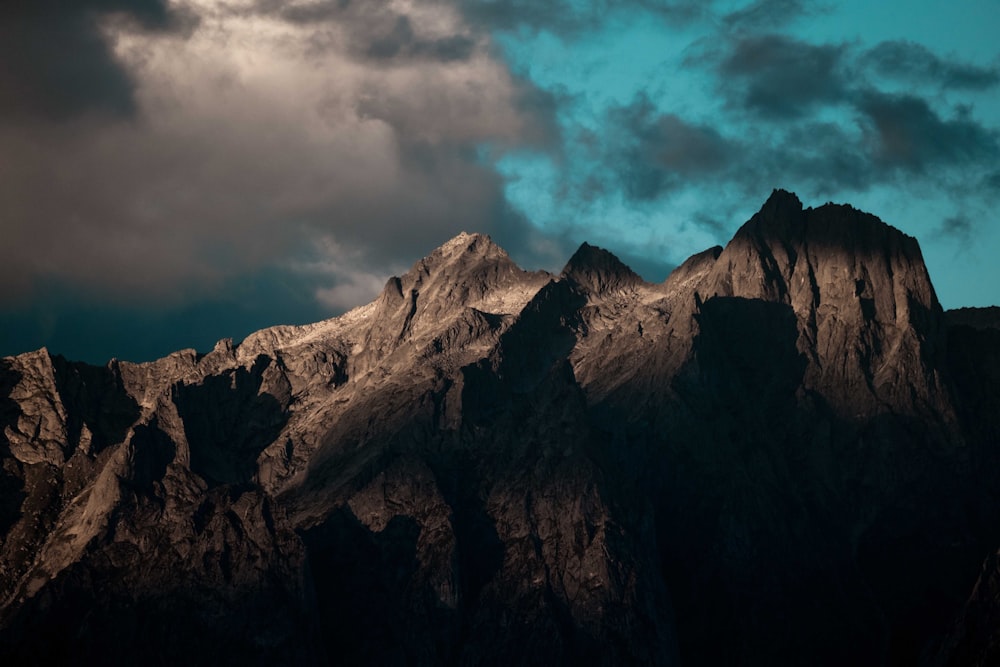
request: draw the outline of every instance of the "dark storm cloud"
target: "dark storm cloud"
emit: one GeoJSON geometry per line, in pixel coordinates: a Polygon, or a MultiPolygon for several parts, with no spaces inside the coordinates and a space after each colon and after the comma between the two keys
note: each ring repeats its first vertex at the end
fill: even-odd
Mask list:
{"type": "Polygon", "coordinates": [[[507,31],[523,28],[531,30],[545,30],[564,35],[600,27],[613,11],[642,11],[674,23],[684,23],[705,15],[710,2],[702,0],[603,0],[596,2],[577,2],[573,0],[555,0],[544,2],[533,0],[454,0],[469,21],[486,29],[507,31]]]}
{"type": "MultiPolygon", "coordinates": [[[[850,44],[813,44],[780,34],[723,33],[723,45],[706,47],[704,41],[687,60],[688,65],[708,66],[727,102],[716,122],[725,125],[749,113],[751,138],[745,138],[747,162],[727,173],[748,191],[790,179],[807,185],[818,196],[834,196],[845,190],[864,191],[880,184],[899,183],[901,173],[934,179],[938,184],[950,179],[981,180],[981,172],[1000,156],[1000,142],[997,131],[973,117],[971,108],[958,106],[950,114],[940,111],[940,88],[986,89],[997,84],[997,72],[993,69],[948,61],[911,42],[885,42],[865,52],[850,44]],[[885,92],[877,82],[880,75],[903,79],[913,84],[906,94],[885,92]]],[[[729,19],[753,27],[749,17],[760,12],[793,12],[801,8],[795,2],[757,2],[729,19]]]]}
{"type": "Polygon", "coordinates": [[[681,188],[710,181],[722,182],[747,194],[759,192],[778,183],[794,183],[816,196],[840,197],[844,191],[862,192],[881,184],[899,183],[900,173],[930,178],[937,184],[968,178],[982,179],[981,172],[1000,159],[1000,139],[997,132],[973,120],[967,111],[960,108],[949,118],[940,116],[924,98],[913,95],[893,95],[870,89],[858,90],[844,89],[836,105],[847,113],[844,121],[820,121],[811,116],[760,126],[739,141],[724,136],[712,126],[690,123],[673,114],[660,112],[644,95],[628,106],[611,110],[601,169],[612,174],[627,199],[648,203],[681,188]]]}
{"type": "Polygon", "coordinates": [[[355,56],[375,61],[411,60],[416,58],[443,61],[465,60],[471,56],[477,45],[476,39],[470,34],[454,34],[441,37],[426,37],[418,35],[409,16],[396,11],[385,3],[360,0],[332,0],[324,2],[286,6],[282,3],[268,2],[261,4],[259,8],[268,13],[275,13],[290,22],[300,24],[312,24],[334,22],[346,28],[351,51],[355,56]]]}
{"type": "Polygon", "coordinates": [[[725,234],[727,230],[727,225],[717,217],[709,214],[699,212],[692,217],[692,222],[698,226],[705,229],[710,230],[719,234],[725,234]]]}
{"type": "Polygon", "coordinates": [[[967,216],[958,214],[944,219],[939,227],[934,231],[933,236],[940,239],[953,241],[963,244],[967,244],[971,242],[974,232],[974,226],[967,216]]]}
{"type": "Polygon", "coordinates": [[[631,198],[641,200],[654,199],[670,189],[723,171],[740,152],[739,146],[721,135],[712,127],[690,123],[674,114],[660,112],[646,96],[639,96],[630,105],[613,109],[609,114],[609,124],[613,129],[606,165],[616,171],[626,193],[631,198]]]}
{"type": "Polygon", "coordinates": [[[790,119],[806,116],[818,105],[836,102],[843,99],[847,84],[842,69],[845,47],[840,45],[815,45],[780,35],[770,35],[739,37],[719,63],[718,70],[723,82],[723,91],[738,105],[764,118],[775,119],[790,119]]]}
{"type": "Polygon", "coordinates": [[[109,18],[133,21],[146,30],[185,29],[188,18],[170,12],[166,0],[14,0],[0,3],[0,107],[0,118],[34,119],[39,117],[60,120],[86,112],[97,112],[118,116],[134,113],[133,81],[116,60],[98,22],[109,18]]]}
{"type": "Polygon", "coordinates": [[[471,22],[486,29],[511,30],[521,27],[527,27],[533,29],[545,28],[557,33],[574,32],[592,24],[594,11],[568,0],[556,0],[552,2],[537,2],[533,0],[499,0],[495,1],[469,0],[458,0],[456,4],[471,22]]]}
{"type": "Polygon", "coordinates": [[[560,109],[572,103],[572,97],[561,89],[545,89],[537,86],[529,79],[519,76],[514,76],[515,92],[513,100],[514,108],[532,120],[532,130],[524,137],[539,148],[544,148],[553,153],[559,152],[563,141],[563,132],[558,120],[560,109]]]}
{"type": "Polygon", "coordinates": [[[818,3],[805,0],[758,0],[745,7],[722,16],[722,21],[727,27],[737,30],[751,30],[764,29],[771,30],[801,16],[826,11],[818,3]]]}
{"type": "Polygon", "coordinates": [[[994,87],[1000,82],[1000,71],[996,66],[986,67],[942,59],[922,45],[909,41],[885,41],[862,54],[860,62],[882,76],[918,83],[930,83],[944,88],[982,90],[994,87]]]}
{"type": "MultiPolygon", "coordinates": [[[[757,166],[750,165],[742,172],[747,179],[754,173],[762,175],[774,182],[790,176],[807,181],[818,196],[839,196],[846,190],[863,191],[887,178],[888,174],[880,174],[875,171],[856,132],[832,122],[805,122],[791,127],[774,145],[762,151],[765,157],[757,166]]],[[[758,187],[767,185],[764,179],[752,184],[758,187]]]]}
{"type": "MultiPolygon", "coordinates": [[[[405,18],[406,31],[393,33],[400,15],[358,3],[346,20],[339,4],[328,15],[298,16],[276,25],[277,9],[220,9],[180,41],[172,38],[175,19],[168,14],[107,14],[113,20],[133,20],[120,31],[126,45],[120,65],[101,41],[109,72],[119,75],[121,110],[139,119],[88,115],[54,123],[45,115],[29,122],[0,121],[0,206],[5,220],[0,250],[0,308],[49,298],[46,285],[73,285],[84,304],[122,307],[155,300],[163,309],[206,300],[226,289],[232,277],[254,275],[264,267],[303,272],[303,293],[330,314],[374,297],[385,278],[464,229],[489,233],[527,263],[547,258],[546,242],[508,203],[490,153],[522,149],[553,151],[560,142],[556,114],[559,98],[514,75],[486,49],[467,49],[457,43],[480,38],[451,8],[428,6],[405,18]],[[325,53],[307,53],[302,49],[318,33],[330,36],[325,53]],[[374,39],[383,30],[396,44],[374,39]],[[365,51],[350,35],[364,35],[365,51]]],[[[82,21],[106,14],[72,13],[82,21]]]]}
{"type": "Polygon", "coordinates": [[[1000,193],[1000,171],[996,171],[984,177],[983,182],[984,187],[997,192],[1000,193]]]}
{"type": "Polygon", "coordinates": [[[867,134],[868,148],[872,158],[878,165],[921,173],[937,167],[964,166],[988,163],[1000,156],[1000,145],[997,131],[989,129],[970,118],[966,110],[959,109],[952,119],[943,119],[924,98],[908,94],[894,95],[871,90],[858,93],[855,106],[862,115],[863,128],[867,134]]]}

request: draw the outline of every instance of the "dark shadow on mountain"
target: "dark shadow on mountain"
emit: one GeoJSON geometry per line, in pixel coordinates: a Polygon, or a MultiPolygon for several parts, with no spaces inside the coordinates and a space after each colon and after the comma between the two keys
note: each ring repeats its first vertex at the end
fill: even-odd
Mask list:
{"type": "Polygon", "coordinates": [[[464,417],[473,420],[487,418],[508,406],[514,395],[529,393],[551,372],[553,365],[565,359],[576,342],[574,327],[579,318],[578,310],[586,303],[586,298],[574,283],[568,280],[550,282],[541,288],[523,310],[518,319],[502,336],[494,354],[476,363],[462,368],[463,380],[462,402],[464,417]]]}
{"type": "Polygon", "coordinates": [[[791,307],[785,304],[735,297],[713,297],[704,302],[695,316],[700,330],[693,344],[693,354],[698,370],[698,391],[732,410],[739,410],[738,418],[749,419],[763,427],[772,427],[778,416],[795,403],[795,391],[801,384],[806,367],[806,360],[796,347],[798,333],[796,316],[791,307]]]}
{"type": "Polygon", "coordinates": [[[13,458],[5,432],[5,428],[15,426],[22,412],[16,401],[10,398],[10,394],[22,378],[22,374],[14,369],[8,360],[0,358],[0,536],[6,536],[11,527],[21,515],[21,505],[27,495],[24,491],[23,473],[19,475],[21,464],[13,458]]]}
{"type": "Polygon", "coordinates": [[[988,535],[997,535],[997,512],[975,480],[976,474],[964,460],[950,460],[933,453],[934,439],[925,437],[924,424],[886,414],[868,422],[857,440],[882,449],[889,442],[909,449],[906,462],[902,457],[885,463],[869,462],[870,470],[884,480],[885,488],[859,493],[862,502],[850,511],[857,527],[855,554],[856,564],[885,620],[885,665],[917,665],[932,647],[940,642],[967,598],[981,569],[982,559],[996,543],[988,535]]]}
{"type": "Polygon", "coordinates": [[[955,442],[954,424],[932,415],[906,416],[885,411],[870,419],[845,420],[802,383],[807,359],[797,350],[797,319],[789,306],[756,300],[716,297],[701,304],[692,359],[673,381],[677,397],[659,410],[657,430],[665,435],[657,469],[661,474],[658,522],[664,575],[676,607],[683,664],[709,665],[751,660],[745,664],[916,665],[922,653],[947,630],[977,574],[996,517],[967,455],[955,442]]]}
{"type": "Polygon", "coordinates": [[[257,489],[218,487],[192,496],[184,491],[172,494],[169,500],[144,492],[125,493],[109,516],[110,524],[91,541],[79,559],[42,584],[39,590],[14,609],[7,607],[0,629],[0,665],[310,665],[327,664],[318,638],[314,603],[303,588],[304,560],[301,544],[274,509],[272,501],[257,489]]]}
{"type": "Polygon", "coordinates": [[[361,523],[346,505],[332,514],[321,524],[303,532],[318,609],[320,632],[329,655],[342,665],[375,665],[444,664],[453,638],[455,612],[435,602],[431,595],[415,579],[418,570],[417,549],[420,527],[412,517],[394,516],[381,532],[373,532],[361,523]]]}
{"type": "Polygon", "coordinates": [[[140,489],[148,492],[153,490],[153,483],[162,480],[169,464],[173,462],[176,455],[176,446],[172,439],[159,427],[158,420],[154,417],[149,423],[136,426],[131,439],[133,449],[132,456],[132,475],[129,481],[140,489]]]}
{"type": "MultiPolygon", "coordinates": [[[[981,446],[977,449],[977,469],[989,465],[988,478],[993,484],[993,488],[1000,494],[1000,455],[993,451],[1000,440],[1000,338],[1000,328],[995,328],[988,322],[984,323],[954,325],[948,328],[948,365],[952,380],[957,390],[959,410],[969,438],[981,446]]],[[[964,314],[967,321],[974,318],[970,315],[964,314]]],[[[953,311],[948,313],[949,319],[953,316],[953,311]]]]}
{"type": "Polygon", "coordinates": [[[978,308],[972,307],[960,308],[946,311],[945,318],[949,326],[965,325],[979,330],[986,329],[1000,330],[1000,307],[993,306],[978,308]]]}
{"type": "Polygon", "coordinates": [[[791,306],[754,299],[715,296],[702,303],[696,317],[698,328],[691,360],[674,380],[675,399],[657,409],[655,431],[662,434],[663,448],[652,456],[658,475],[658,527],[662,572],[675,607],[682,663],[688,665],[735,664],[754,656],[748,664],[798,664],[807,656],[826,655],[827,664],[849,664],[852,658],[878,650],[878,611],[862,609],[845,618],[830,609],[851,609],[848,599],[864,596],[863,586],[853,568],[847,539],[822,485],[812,482],[833,475],[823,464],[823,443],[810,443],[806,436],[815,425],[798,410],[798,395],[807,365],[797,346],[797,320],[791,306]]]}
{"type": "Polygon", "coordinates": [[[477,463],[477,454],[474,447],[458,445],[445,451],[442,455],[430,457],[430,466],[438,482],[438,489],[451,510],[450,520],[455,537],[455,554],[459,588],[459,622],[448,662],[456,662],[473,631],[472,622],[478,609],[481,592],[499,573],[504,561],[505,547],[497,532],[495,521],[488,513],[481,495],[483,481],[477,463]]]}
{"type": "Polygon", "coordinates": [[[273,361],[261,354],[250,369],[238,367],[217,375],[207,377],[199,384],[180,383],[174,387],[174,401],[184,424],[184,429],[190,448],[190,468],[212,485],[228,483],[237,484],[250,481],[256,473],[256,460],[260,453],[274,441],[288,420],[287,405],[271,394],[261,391],[264,372],[273,361]]]}
{"type": "MultiPolygon", "coordinates": [[[[272,576],[264,578],[255,586],[242,585],[217,591],[201,582],[186,579],[159,590],[132,590],[120,580],[121,571],[101,566],[95,559],[86,564],[76,563],[63,573],[38,596],[29,600],[0,631],[0,663],[7,665],[46,665],[56,667],[84,665],[168,665],[269,667],[273,665],[313,665],[328,664],[317,639],[312,611],[294,593],[295,583],[272,576]],[[45,601],[58,598],[60,604],[51,606],[45,601]]],[[[129,557],[134,568],[144,561],[142,553],[119,550],[104,553],[120,562],[129,557]]]]}
{"type": "Polygon", "coordinates": [[[84,425],[89,430],[91,439],[88,452],[94,456],[110,445],[122,442],[129,428],[139,417],[140,409],[137,403],[126,391],[116,362],[104,367],[69,361],[60,355],[52,356],[56,386],[66,411],[66,425],[70,451],[79,444],[84,425]]]}

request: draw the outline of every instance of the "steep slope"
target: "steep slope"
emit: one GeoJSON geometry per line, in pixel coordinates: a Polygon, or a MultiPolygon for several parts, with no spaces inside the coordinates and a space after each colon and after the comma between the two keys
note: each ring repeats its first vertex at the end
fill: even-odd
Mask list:
{"type": "Polygon", "coordinates": [[[986,556],[1000,544],[994,378],[991,329],[978,317],[948,326],[914,239],[847,205],[807,209],[791,194],[777,190],[728,245],[693,256],[661,284],[648,284],[608,252],[584,243],[558,276],[523,271],[486,236],[461,234],[388,283],[375,302],[323,323],[261,330],[237,345],[226,339],[205,355],[187,349],[146,365],[112,361],[104,369],[73,363],[43,351],[0,360],[0,657],[7,663],[67,663],[102,656],[126,663],[153,652],[168,662],[266,664],[915,664],[923,656],[969,655],[983,649],[972,618],[988,617],[979,592],[949,633],[986,556]]]}

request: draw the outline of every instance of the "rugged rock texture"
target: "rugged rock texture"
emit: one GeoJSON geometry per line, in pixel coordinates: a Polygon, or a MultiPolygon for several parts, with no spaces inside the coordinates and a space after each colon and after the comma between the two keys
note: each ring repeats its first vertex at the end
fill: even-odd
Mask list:
{"type": "Polygon", "coordinates": [[[942,313],[915,240],[848,205],[805,209],[794,195],[778,190],[728,245],[693,256],[660,285],[648,284],[608,252],[583,244],[559,276],[521,271],[488,237],[462,234],[389,282],[375,302],[317,325],[264,329],[236,345],[226,339],[205,355],[187,349],[146,365],[114,361],[99,369],[41,351],[0,360],[0,656],[4,664],[134,662],[155,654],[163,664],[502,664],[809,665],[989,664],[996,651],[1000,602],[995,551],[1000,542],[1000,420],[1000,330],[991,311],[942,313]]]}

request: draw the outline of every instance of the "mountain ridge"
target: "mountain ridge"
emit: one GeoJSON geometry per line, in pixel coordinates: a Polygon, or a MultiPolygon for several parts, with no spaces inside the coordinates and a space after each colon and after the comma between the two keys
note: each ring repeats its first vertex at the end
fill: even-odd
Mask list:
{"type": "Polygon", "coordinates": [[[0,359],[0,654],[13,663],[108,654],[126,660],[151,649],[187,662],[420,664],[504,662],[678,664],[907,664],[987,653],[972,615],[988,618],[981,585],[964,610],[982,563],[1000,544],[998,421],[992,389],[1000,375],[1000,345],[989,314],[944,314],[914,239],[849,205],[807,208],[791,193],[777,189],[728,244],[695,255],[659,284],[647,283],[608,251],[583,243],[559,275],[521,270],[487,235],[461,233],[388,282],[374,302],[320,323],[262,329],[237,344],[225,338],[204,355],[187,349],[141,365],[113,359],[103,368],[67,361],[44,350],[0,359]]]}

